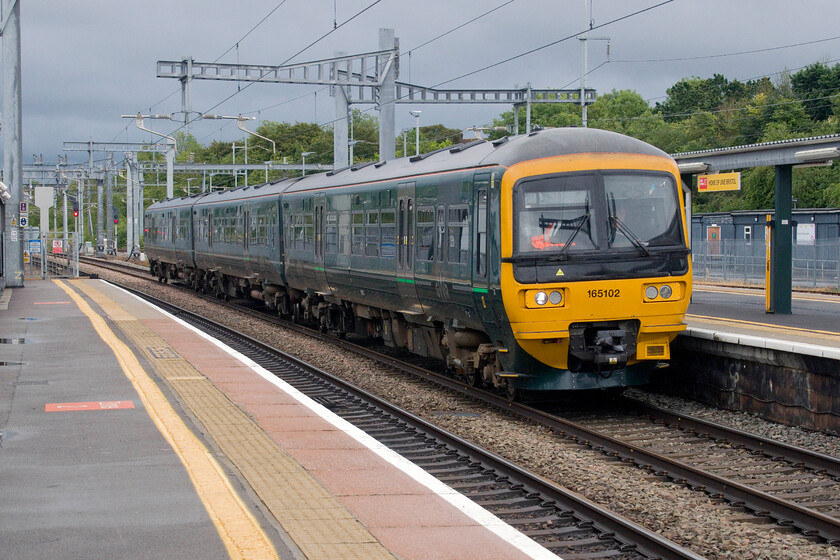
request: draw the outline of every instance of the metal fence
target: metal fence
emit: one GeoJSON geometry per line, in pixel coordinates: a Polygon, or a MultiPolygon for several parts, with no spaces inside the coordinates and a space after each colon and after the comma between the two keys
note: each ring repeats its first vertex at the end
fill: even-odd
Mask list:
{"type": "MultiPolygon", "coordinates": [[[[765,262],[766,248],[763,241],[729,240],[722,239],[713,241],[705,240],[695,241],[692,245],[693,276],[695,280],[702,280],[765,285],[765,262]]],[[[831,288],[840,290],[840,243],[835,240],[818,240],[811,244],[794,244],[792,255],[792,283],[794,288],[831,288]]]]}
{"type": "Polygon", "coordinates": [[[66,234],[61,232],[43,232],[40,239],[40,252],[38,260],[42,279],[55,278],[77,278],[79,274],[79,235],[75,233],[66,234]]]}

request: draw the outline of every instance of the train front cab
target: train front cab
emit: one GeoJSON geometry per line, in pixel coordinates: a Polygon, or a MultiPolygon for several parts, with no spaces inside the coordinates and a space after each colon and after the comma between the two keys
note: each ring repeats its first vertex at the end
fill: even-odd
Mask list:
{"type": "Polygon", "coordinates": [[[499,373],[512,388],[538,390],[563,390],[620,387],[647,383],[650,371],[670,359],[669,344],[685,326],[683,319],[691,295],[691,271],[685,232],[684,208],[677,167],[669,158],[649,155],[612,154],[580,154],[529,161],[514,165],[502,177],[502,260],[501,289],[515,344],[503,358],[504,371],[499,373]]]}

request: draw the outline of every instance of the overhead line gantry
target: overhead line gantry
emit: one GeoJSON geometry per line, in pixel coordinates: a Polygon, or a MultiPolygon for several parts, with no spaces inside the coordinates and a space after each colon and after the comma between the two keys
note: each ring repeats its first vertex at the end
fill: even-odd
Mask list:
{"type": "Polygon", "coordinates": [[[524,105],[527,110],[526,130],[530,133],[530,108],[532,103],[571,103],[585,105],[593,103],[596,97],[595,89],[537,89],[532,87],[508,89],[437,89],[397,81],[399,70],[399,47],[393,29],[379,29],[379,50],[355,55],[338,54],[332,58],[280,66],[197,62],[188,57],[178,61],[157,61],[157,77],[178,79],[182,85],[182,114],[186,123],[188,115],[192,115],[188,98],[190,84],[193,79],[207,80],[296,84],[329,86],[335,99],[336,115],[334,123],[334,168],[348,166],[349,145],[348,132],[348,111],[351,104],[376,104],[380,112],[379,125],[379,151],[381,160],[393,159],[395,155],[395,127],[394,104],[432,104],[496,103],[513,104],[518,128],[518,110],[524,105]]]}

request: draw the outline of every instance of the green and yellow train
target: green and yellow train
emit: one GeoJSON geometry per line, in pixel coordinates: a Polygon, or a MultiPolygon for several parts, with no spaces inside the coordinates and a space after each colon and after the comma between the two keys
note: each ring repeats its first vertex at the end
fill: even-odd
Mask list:
{"type": "Polygon", "coordinates": [[[520,391],[571,390],[621,387],[646,383],[651,370],[670,359],[669,343],[685,327],[683,319],[691,294],[691,270],[680,178],[676,163],[663,152],[641,141],[606,131],[572,128],[550,129],[491,142],[477,141],[414,157],[352,166],[343,170],[159,202],[147,209],[145,245],[152,274],[163,280],[182,279],[196,289],[231,298],[251,297],[291,319],[316,321],[324,331],[378,337],[390,345],[444,361],[452,371],[476,385],[496,386],[515,398],[520,391]]]}

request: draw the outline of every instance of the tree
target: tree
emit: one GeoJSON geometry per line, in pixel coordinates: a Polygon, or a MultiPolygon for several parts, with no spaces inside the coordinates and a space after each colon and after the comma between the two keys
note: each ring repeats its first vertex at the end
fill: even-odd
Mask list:
{"type": "Polygon", "coordinates": [[[832,69],[821,63],[815,63],[790,76],[794,94],[804,102],[806,111],[814,121],[823,121],[827,119],[833,114],[832,99],[836,99],[840,86],[840,65],[835,65],[832,69]]]}
{"type": "Polygon", "coordinates": [[[751,81],[744,83],[737,80],[730,81],[720,74],[714,74],[712,78],[704,79],[697,77],[682,80],[667,90],[668,98],[665,102],[656,104],[655,111],[668,119],[677,120],[683,120],[700,111],[714,111],[726,103],[734,103],[745,99],[764,86],[763,79],[756,82],[751,81]]]}

